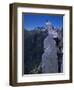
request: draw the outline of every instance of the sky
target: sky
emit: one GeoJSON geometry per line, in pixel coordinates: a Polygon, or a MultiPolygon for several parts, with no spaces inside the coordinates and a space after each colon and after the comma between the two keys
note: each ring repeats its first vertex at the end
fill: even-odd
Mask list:
{"type": "Polygon", "coordinates": [[[25,13],[27,14],[23,14],[23,22],[24,28],[28,30],[32,30],[37,27],[44,27],[47,20],[51,22],[54,27],[58,28],[63,27],[63,16],[61,15],[48,15],[44,14],[46,15],[42,14],[37,14],[29,13],[25,13]]]}

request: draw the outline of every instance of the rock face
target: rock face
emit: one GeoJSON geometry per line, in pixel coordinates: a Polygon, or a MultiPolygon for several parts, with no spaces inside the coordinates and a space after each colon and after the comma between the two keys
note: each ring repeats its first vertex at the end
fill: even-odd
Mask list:
{"type": "Polygon", "coordinates": [[[56,32],[56,30],[52,29],[52,25],[51,22],[47,22],[46,25],[47,26],[48,36],[44,39],[44,52],[42,56],[42,71],[43,73],[58,73],[58,56],[57,56],[57,50],[59,49],[57,48],[56,41],[54,40],[58,38],[58,33],[56,32]],[[55,39],[54,38],[55,38],[55,39]]]}
{"type": "Polygon", "coordinates": [[[56,43],[53,38],[52,34],[50,34],[45,38],[44,43],[44,52],[42,56],[42,72],[45,73],[57,73],[58,71],[58,65],[57,54],[57,50],[56,43]]]}

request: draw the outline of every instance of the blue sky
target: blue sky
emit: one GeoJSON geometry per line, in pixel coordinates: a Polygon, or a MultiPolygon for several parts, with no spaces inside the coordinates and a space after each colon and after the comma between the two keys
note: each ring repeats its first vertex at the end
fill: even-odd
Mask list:
{"type": "Polygon", "coordinates": [[[49,20],[52,24],[54,27],[58,28],[63,27],[63,16],[61,15],[50,15],[38,14],[26,13],[28,14],[23,14],[23,21],[24,25],[23,23],[25,29],[26,28],[28,30],[32,30],[36,27],[40,27],[45,26],[46,19],[47,20],[49,20]]]}

